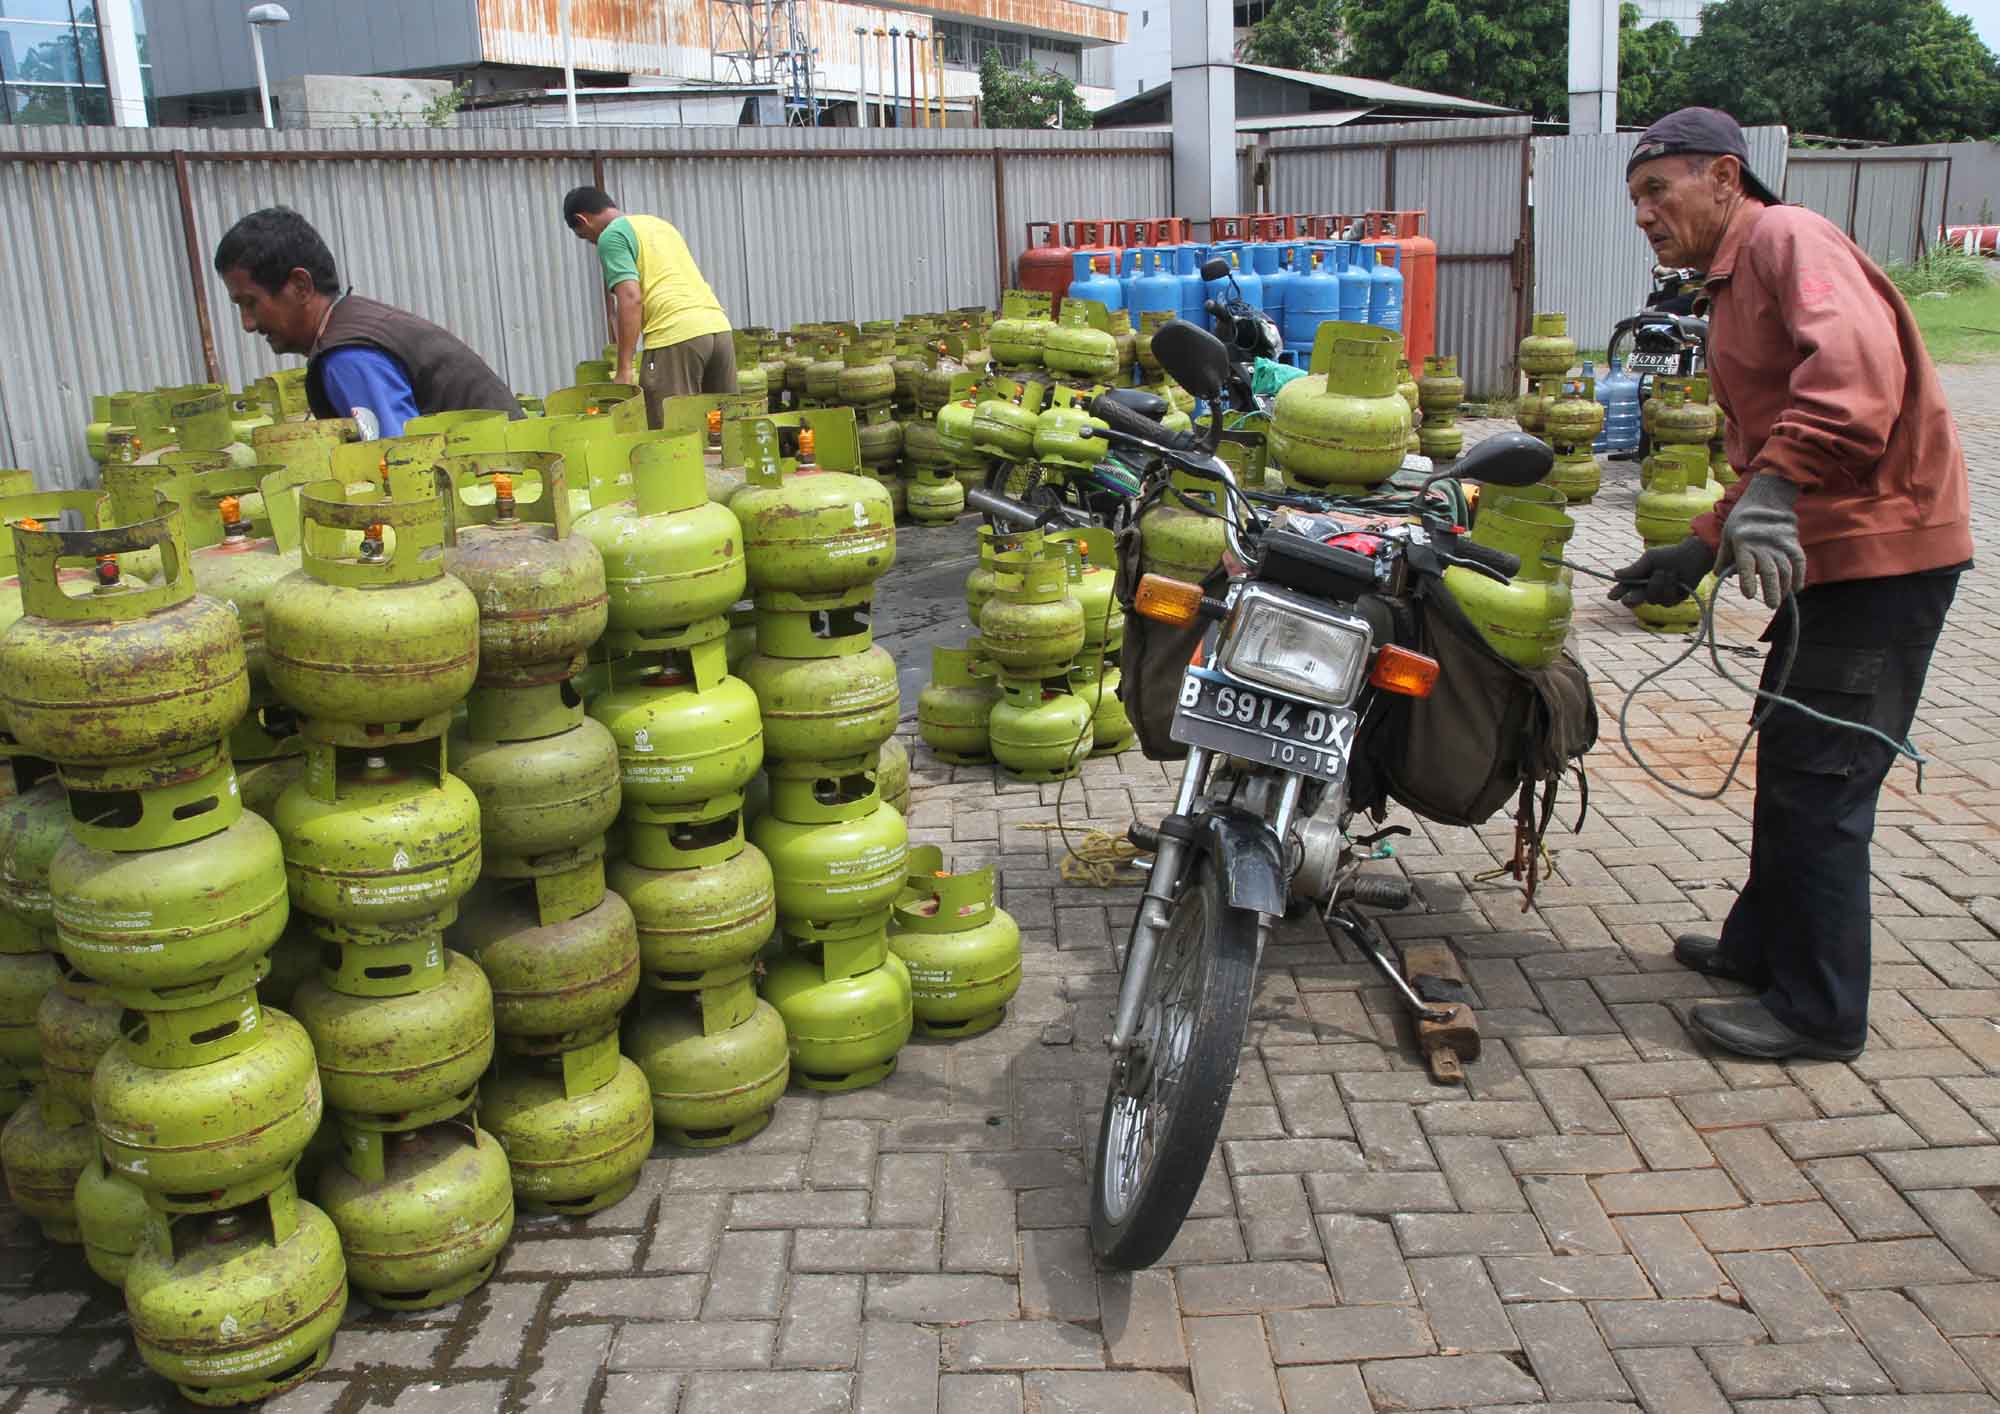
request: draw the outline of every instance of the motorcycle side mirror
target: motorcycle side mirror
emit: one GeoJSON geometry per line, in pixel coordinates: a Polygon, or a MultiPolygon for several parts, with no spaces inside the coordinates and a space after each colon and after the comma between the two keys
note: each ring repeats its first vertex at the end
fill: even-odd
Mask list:
{"type": "Polygon", "coordinates": [[[1527,433],[1515,431],[1498,434],[1480,441],[1451,468],[1449,474],[1460,480],[1510,487],[1523,487],[1540,481],[1548,475],[1554,465],[1554,453],[1548,444],[1527,433]]]}
{"type": "Polygon", "coordinates": [[[1199,272],[1205,281],[1213,281],[1222,279],[1232,274],[1232,266],[1226,258],[1214,258],[1204,263],[1199,272]]]}
{"type": "Polygon", "coordinates": [[[1152,349],[1155,359],[1189,393],[1199,400],[1212,403],[1218,398],[1227,384],[1231,371],[1229,352],[1225,345],[1211,333],[1189,322],[1176,319],[1164,322],[1153,335],[1152,349]]]}

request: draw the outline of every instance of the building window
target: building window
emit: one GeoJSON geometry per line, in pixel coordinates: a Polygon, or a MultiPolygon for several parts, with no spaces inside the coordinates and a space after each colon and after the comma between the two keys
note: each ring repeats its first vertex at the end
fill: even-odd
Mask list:
{"type": "MultiPolygon", "coordinates": [[[[0,108],[6,122],[24,124],[108,124],[111,120],[102,37],[94,0],[0,0],[0,108]]],[[[151,74],[142,4],[132,0],[144,91],[150,102],[151,74]]]]}

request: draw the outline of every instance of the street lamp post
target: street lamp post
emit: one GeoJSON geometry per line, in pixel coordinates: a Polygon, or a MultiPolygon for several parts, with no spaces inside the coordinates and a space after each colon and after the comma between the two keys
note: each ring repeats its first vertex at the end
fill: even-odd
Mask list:
{"type": "Polygon", "coordinates": [[[278,3],[262,3],[251,6],[246,16],[251,29],[253,48],[264,126],[268,129],[274,126],[262,38],[262,32],[266,27],[287,23],[290,18],[288,11],[278,3]]]}

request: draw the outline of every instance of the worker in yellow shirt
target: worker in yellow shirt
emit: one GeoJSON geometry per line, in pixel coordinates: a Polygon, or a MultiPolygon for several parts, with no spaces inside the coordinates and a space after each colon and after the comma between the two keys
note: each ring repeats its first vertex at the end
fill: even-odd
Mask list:
{"type": "Polygon", "coordinates": [[[684,237],[671,223],[653,216],[623,214],[605,191],[588,185],[568,192],[562,205],[565,222],[576,236],[595,245],[603,273],[609,328],[617,349],[615,377],[620,382],[637,382],[646,398],[649,422],[656,430],[661,424],[661,407],[665,398],[702,393],[734,393],[737,387],[734,349],[729,318],[695,263],[684,237]],[[642,334],[645,352],[634,379],[634,365],[642,334]]]}

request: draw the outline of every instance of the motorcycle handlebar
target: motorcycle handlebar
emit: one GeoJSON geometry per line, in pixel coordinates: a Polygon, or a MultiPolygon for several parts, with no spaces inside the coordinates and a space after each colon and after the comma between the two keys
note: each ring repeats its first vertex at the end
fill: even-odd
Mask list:
{"type": "Polygon", "coordinates": [[[1184,433],[1176,432],[1109,396],[1100,395],[1089,400],[1086,410],[1113,430],[1158,446],[1179,450],[1189,450],[1193,441],[1184,433]]]}
{"type": "Polygon", "coordinates": [[[1510,579],[1521,570],[1521,559],[1515,554],[1481,545],[1467,538],[1460,537],[1451,552],[1454,557],[1480,564],[1510,579]]]}

